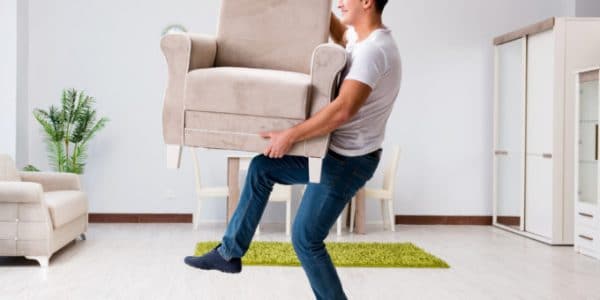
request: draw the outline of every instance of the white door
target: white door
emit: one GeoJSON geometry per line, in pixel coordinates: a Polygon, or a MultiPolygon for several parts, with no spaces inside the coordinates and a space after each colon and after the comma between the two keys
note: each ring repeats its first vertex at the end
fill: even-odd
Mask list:
{"type": "Polygon", "coordinates": [[[554,76],[555,65],[554,46],[554,35],[553,31],[547,31],[535,35],[529,36],[527,43],[527,142],[527,153],[532,154],[552,153],[553,147],[553,112],[555,79],[554,76]]]}
{"type": "Polygon", "coordinates": [[[553,204],[553,142],[554,126],[553,122],[554,104],[554,93],[555,81],[554,74],[555,58],[554,53],[555,41],[554,32],[552,30],[536,34],[528,37],[527,46],[527,98],[526,179],[525,214],[525,230],[532,233],[548,238],[552,238],[553,204]]]}
{"type": "Polygon", "coordinates": [[[496,47],[495,104],[494,179],[494,214],[496,223],[519,229],[523,229],[523,221],[525,150],[525,62],[526,39],[522,38],[496,47]]]}
{"type": "Polygon", "coordinates": [[[528,155],[526,165],[526,193],[525,231],[548,238],[552,238],[552,222],[553,218],[552,203],[552,186],[553,160],[535,155],[528,155]]]}
{"type": "Polygon", "coordinates": [[[577,127],[578,131],[578,162],[577,160],[578,168],[577,194],[575,198],[580,203],[595,206],[598,201],[598,166],[599,168],[598,159],[598,134],[599,136],[598,117],[600,116],[598,70],[580,75],[579,76],[580,80],[579,84],[578,119],[577,127]],[[585,77],[591,77],[589,80],[585,77]]]}
{"type": "Polygon", "coordinates": [[[578,175],[576,182],[576,193],[575,197],[576,201],[575,222],[575,249],[579,252],[586,253],[590,245],[599,245],[597,238],[589,234],[594,232],[594,228],[598,228],[599,224],[598,217],[599,174],[599,136],[600,132],[599,125],[600,108],[599,77],[599,73],[596,69],[595,71],[580,73],[578,77],[579,80],[575,90],[579,92],[579,97],[577,97],[577,109],[578,121],[576,124],[577,134],[576,169],[576,175],[578,175]],[[589,240],[596,238],[596,241],[592,242],[589,240]]]}

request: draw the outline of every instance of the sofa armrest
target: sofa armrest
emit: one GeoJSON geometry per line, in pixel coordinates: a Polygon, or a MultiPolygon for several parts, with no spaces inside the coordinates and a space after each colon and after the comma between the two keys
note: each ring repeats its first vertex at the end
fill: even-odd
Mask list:
{"type": "MultiPolygon", "coordinates": [[[[311,76],[312,90],[309,111],[309,115],[312,116],[329,104],[336,96],[336,91],[339,83],[338,80],[340,74],[346,65],[347,59],[347,53],[342,47],[334,44],[329,43],[317,46],[313,53],[311,67],[311,76]]],[[[307,141],[307,148],[309,152],[306,156],[317,157],[324,157],[327,151],[329,144],[329,135],[314,138],[307,141]]]]}
{"type": "Polygon", "coordinates": [[[0,203],[40,203],[42,198],[43,192],[42,186],[39,184],[30,182],[8,181],[0,181],[0,203]]]}
{"type": "Polygon", "coordinates": [[[77,174],[67,173],[45,172],[20,172],[21,179],[26,182],[30,182],[39,184],[43,187],[43,191],[45,192],[63,190],[79,190],[81,189],[79,176],[77,174]]]}
{"type": "Polygon", "coordinates": [[[216,38],[204,35],[196,34],[169,34],[162,37],[160,45],[167,62],[168,68],[168,77],[163,108],[163,136],[166,144],[175,145],[179,145],[183,144],[183,132],[184,94],[185,80],[187,73],[191,70],[201,68],[206,68],[214,66],[217,48],[216,47],[216,38]]]}

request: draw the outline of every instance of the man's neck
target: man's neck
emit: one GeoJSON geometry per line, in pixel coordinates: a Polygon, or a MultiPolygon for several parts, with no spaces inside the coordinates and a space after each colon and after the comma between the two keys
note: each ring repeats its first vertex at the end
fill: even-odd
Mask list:
{"type": "Polygon", "coordinates": [[[377,29],[384,27],[380,16],[377,16],[373,18],[364,18],[356,24],[354,26],[354,30],[356,31],[358,38],[358,42],[360,42],[367,38],[370,34],[377,29]]]}

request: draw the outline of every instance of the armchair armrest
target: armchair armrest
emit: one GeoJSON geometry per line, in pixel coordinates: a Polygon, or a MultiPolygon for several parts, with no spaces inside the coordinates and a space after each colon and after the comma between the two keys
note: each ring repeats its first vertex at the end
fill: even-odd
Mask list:
{"type": "Polygon", "coordinates": [[[204,35],[196,34],[167,34],[161,40],[161,48],[167,62],[168,68],[168,78],[165,95],[163,110],[163,136],[166,144],[175,145],[181,145],[183,142],[183,121],[184,92],[185,80],[187,73],[191,70],[201,68],[206,68],[214,66],[217,48],[216,38],[204,35]]]}
{"type": "Polygon", "coordinates": [[[45,192],[61,190],[79,190],[81,189],[79,176],[75,174],[69,173],[40,172],[39,172],[20,172],[21,179],[25,182],[28,182],[40,184],[43,188],[44,193],[45,192]]]}
{"type": "Polygon", "coordinates": [[[40,203],[43,193],[42,186],[39,184],[30,182],[8,181],[0,181],[0,203],[40,203]]]}
{"type": "Polygon", "coordinates": [[[207,68],[214,67],[217,50],[217,42],[216,37],[214,37],[202,34],[188,34],[189,39],[190,37],[191,43],[190,64],[189,71],[196,69],[203,68],[207,68]]]}
{"type": "Polygon", "coordinates": [[[339,74],[346,65],[347,57],[346,51],[340,46],[333,44],[321,44],[314,50],[312,59],[311,72],[311,81],[313,88],[310,115],[313,115],[324,107],[334,99],[336,95],[334,93],[337,86],[337,79],[339,74]]]}
{"type": "MultiPolygon", "coordinates": [[[[334,44],[329,43],[317,46],[313,53],[311,68],[312,98],[310,103],[309,112],[310,117],[322,109],[336,97],[336,92],[338,85],[338,79],[341,72],[344,68],[347,61],[347,53],[342,47],[334,44]]],[[[307,141],[307,148],[310,152],[306,156],[317,157],[324,157],[329,145],[329,135],[311,139],[307,141]]]]}

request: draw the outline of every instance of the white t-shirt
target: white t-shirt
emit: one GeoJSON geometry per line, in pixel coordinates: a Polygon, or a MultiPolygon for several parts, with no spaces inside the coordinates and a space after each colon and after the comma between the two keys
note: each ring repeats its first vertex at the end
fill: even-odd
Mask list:
{"type": "Polygon", "coordinates": [[[377,29],[361,42],[357,42],[357,34],[353,28],[349,27],[346,33],[348,58],[348,62],[342,74],[342,79],[359,81],[371,87],[372,91],[364,104],[350,120],[332,132],[329,148],[337,153],[348,156],[360,156],[376,150],[380,148],[384,139],[386,124],[399,91],[401,79],[401,62],[398,49],[389,29],[377,29]]]}

